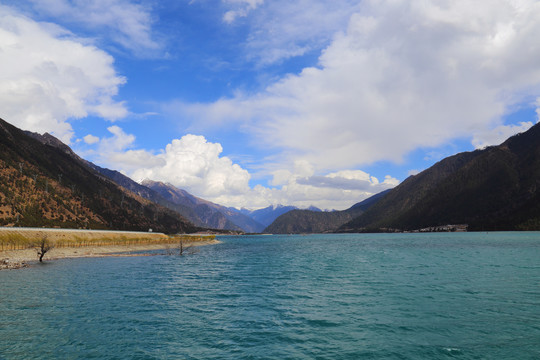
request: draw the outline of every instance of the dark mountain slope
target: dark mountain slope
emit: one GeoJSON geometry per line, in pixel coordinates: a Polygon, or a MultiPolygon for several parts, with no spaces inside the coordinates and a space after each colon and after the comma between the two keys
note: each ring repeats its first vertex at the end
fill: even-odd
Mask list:
{"type": "Polygon", "coordinates": [[[292,210],[278,217],[272,224],[267,227],[264,231],[268,233],[282,234],[293,233],[318,233],[333,232],[342,225],[358,216],[383,197],[389,191],[384,191],[354,205],[349,209],[342,211],[325,212],[308,210],[292,210]]]}
{"type": "Polygon", "coordinates": [[[170,209],[178,213],[196,225],[203,227],[211,227],[199,218],[199,217],[192,208],[180,204],[176,204],[163,198],[159,193],[143,185],[139,184],[128,177],[117,171],[100,167],[92,163],[88,162],[88,165],[100,173],[123,187],[144,198],[170,209]]]}
{"type": "Polygon", "coordinates": [[[406,230],[449,224],[469,224],[469,230],[540,230],[540,125],[536,124],[529,131],[512,137],[500,145],[472,152],[461,153],[443,160],[417,175],[409,178],[390,192],[387,196],[359,217],[341,227],[339,231],[368,231],[388,228],[406,230]]]}
{"type": "Polygon", "coordinates": [[[78,158],[73,156],[69,147],[52,143],[60,141],[49,135],[44,135],[42,140],[37,140],[38,134],[32,136],[0,119],[0,221],[1,225],[110,229],[147,231],[150,227],[156,231],[171,233],[197,231],[196,227],[176,213],[140,197],[100,175],[78,158]]]}
{"type": "MultiPolygon", "coordinates": [[[[207,228],[241,231],[241,228],[227,219],[223,214],[212,211],[201,211],[201,209],[196,209],[197,204],[189,202],[182,203],[182,202],[175,203],[166,199],[157,192],[149,188],[134,181],[130,178],[115,170],[106,169],[80,158],[66,145],[54,137],[48,134],[41,135],[35,133],[25,132],[41,142],[58,148],[67,154],[84,163],[98,173],[102,175],[128,190],[144,198],[178,213],[193,223],[194,225],[207,228]]],[[[195,197],[182,190],[188,197],[195,197]]]]}
{"type": "Polygon", "coordinates": [[[374,195],[360,202],[353,205],[350,209],[359,209],[363,211],[364,212],[366,211],[391,191],[391,189],[388,189],[374,195]]]}
{"type": "Polygon", "coordinates": [[[265,233],[282,234],[317,233],[333,232],[341,225],[352,219],[362,213],[362,210],[351,210],[328,212],[320,212],[308,210],[297,210],[290,211],[285,214],[280,216],[270,225],[264,231],[265,233]]]}

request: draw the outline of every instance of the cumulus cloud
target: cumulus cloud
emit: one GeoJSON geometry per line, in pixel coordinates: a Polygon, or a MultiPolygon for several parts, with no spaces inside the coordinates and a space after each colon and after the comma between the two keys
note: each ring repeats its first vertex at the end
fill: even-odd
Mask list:
{"type": "Polygon", "coordinates": [[[179,139],[175,139],[162,150],[153,152],[137,148],[136,137],[127,133],[118,126],[112,126],[107,129],[111,135],[101,139],[95,145],[95,149],[86,151],[85,155],[104,166],[119,170],[137,181],[149,179],[170,183],[201,197],[222,203],[235,203],[237,199],[245,197],[250,191],[249,184],[250,174],[229,158],[221,155],[223,150],[221,144],[209,142],[202,136],[188,134],[179,139]]]}
{"type": "Polygon", "coordinates": [[[107,129],[113,136],[106,138],[102,139],[100,143],[100,150],[105,154],[113,153],[117,152],[121,152],[133,146],[136,138],[134,135],[125,133],[121,127],[115,125],[107,128],[107,129]]]}
{"type": "Polygon", "coordinates": [[[119,126],[112,126],[108,128],[111,135],[100,139],[95,145],[95,149],[85,154],[103,166],[119,170],[137,181],[148,179],[166,182],[200,197],[226,206],[256,208],[265,207],[272,204],[289,204],[304,208],[313,205],[326,209],[344,209],[376,193],[393,187],[400,182],[389,175],[381,182],[376,178],[362,171],[340,171],[321,176],[315,174],[312,165],[302,160],[296,161],[290,171],[284,169],[274,172],[274,187],[267,187],[262,185],[250,186],[251,176],[247,170],[236,164],[228,156],[222,156],[223,148],[219,143],[209,142],[202,136],[188,134],[179,139],[175,139],[162,150],[151,152],[137,148],[135,135],[125,133],[119,126]]]}
{"type": "Polygon", "coordinates": [[[540,58],[540,43],[536,40],[540,29],[540,3],[530,0],[517,1],[503,0],[477,1],[473,4],[464,0],[447,2],[377,1],[362,1],[359,10],[349,18],[347,31],[337,34],[321,55],[317,66],[303,69],[299,74],[286,76],[257,94],[238,94],[232,98],[224,98],[211,104],[186,105],[181,109],[184,115],[214,124],[241,126],[263,146],[280,150],[314,165],[318,173],[344,168],[352,168],[382,160],[400,162],[406,154],[419,147],[437,147],[458,137],[475,136],[503,124],[503,117],[511,106],[539,97],[540,91],[540,71],[536,59],[540,58]]]}
{"type": "Polygon", "coordinates": [[[0,82],[0,106],[3,118],[21,128],[41,133],[50,132],[68,144],[73,134],[69,119],[86,117],[90,114],[113,120],[123,117],[128,113],[124,104],[113,99],[125,79],[117,75],[113,66],[113,58],[104,52],[92,46],[85,45],[65,30],[54,25],[36,22],[25,17],[7,7],[0,5],[0,82]]]}
{"type": "Polygon", "coordinates": [[[136,170],[133,174],[133,178],[140,180],[147,178],[167,182],[181,188],[185,188],[197,194],[202,194],[207,197],[215,199],[221,196],[234,196],[243,195],[248,192],[250,176],[248,172],[237,164],[234,164],[230,158],[220,155],[223,150],[220,144],[208,142],[203,136],[191,135],[184,135],[181,139],[176,139],[166,146],[165,150],[154,157],[161,160],[161,164],[136,170]]]}
{"type": "Polygon", "coordinates": [[[279,187],[271,188],[258,185],[253,188],[249,197],[244,200],[243,206],[256,208],[266,206],[270,204],[292,204],[301,208],[306,208],[313,205],[323,209],[332,209],[343,210],[377,193],[394,187],[399,184],[398,180],[387,175],[383,182],[372,176],[362,171],[347,171],[320,175],[313,175],[309,177],[302,177],[291,173],[287,181],[279,187]],[[349,177],[350,173],[354,173],[354,178],[349,177]]]}
{"type": "Polygon", "coordinates": [[[83,156],[89,158],[103,166],[118,170],[128,175],[143,167],[150,167],[163,165],[163,160],[157,157],[152,153],[146,150],[140,149],[136,149],[136,136],[126,133],[123,129],[115,125],[107,128],[111,136],[99,138],[90,136],[91,142],[87,141],[88,136],[82,139],[89,145],[94,145],[94,148],[84,150],[80,151],[83,156]]]}
{"type": "Polygon", "coordinates": [[[63,23],[77,24],[92,30],[105,30],[110,39],[125,48],[140,54],[159,49],[161,45],[152,37],[152,17],[149,9],[142,4],[126,0],[95,0],[91,1],[81,0],[29,0],[35,10],[41,14],[45,14],[63,23]]]}
{"type": "Polygon", "coordinates": [[[272,187],[257,185],[251,189],[249,196],[242,200],[241,206],[254,208],[268,206],[268,204],[291,204],[303,208],[313,205],[323,209],[332,209],[343,210],[354,204],[380,192],[394,187],[399,184],[399,180],[388,175],[381,181],[375,177],[361,170],[344,170],[321,175],[315,173],[314,167],[308,162],[301,160],[297,160],[290,170],[284,169],[273,171],[273,179],[270,183],[272,187]]]}
{"type": "Polygon", "coordinates": [[[399,180],[387,175],[381,183],[378,179],[361,170],[345,170],[322,175],[314,175],[311,171],[311,175],[305,176],[307,172],[296,174],[289,172],[278,171],[273,175],[280,178],[279,183],[283,184],[278,188],[268,188],[261,186],[256,186],[252,191],[258,195],[250,198],[255,199],[261,204],[265,203],[276,204],[292,204],[304,208],[313,205],[323,209],[344,209],[379,192],[392,188],[399,184],[399,180]],[[283,179],[288,175],[287,180],[283,179]]]}
{"type": "Polygon", "coordinates": [[[94,136],[90,134],[89,134],[82,138],[83,139],[85,143],[90,145],[99,142],[99,137],[94,136]]]}

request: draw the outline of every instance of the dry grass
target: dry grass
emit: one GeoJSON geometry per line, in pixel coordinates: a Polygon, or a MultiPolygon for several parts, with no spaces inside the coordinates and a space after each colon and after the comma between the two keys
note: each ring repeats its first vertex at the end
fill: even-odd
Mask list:
{"type": "Polygon", "coordinates": [[[77,230],[35,229],[13,228],[2,228],[0,231],[0,251],[11,250],[18,250],[27,249],[33,247],[36,242],[45,236],[50,243],[56,248],[75,247],[108,246],[144,245],[157,244],[177,244],[181,239],[185,242],[192,242],[213,240],[215,236],[195,236],[181,235],[169,236],[159,233],[128,232],[77,230]]]}

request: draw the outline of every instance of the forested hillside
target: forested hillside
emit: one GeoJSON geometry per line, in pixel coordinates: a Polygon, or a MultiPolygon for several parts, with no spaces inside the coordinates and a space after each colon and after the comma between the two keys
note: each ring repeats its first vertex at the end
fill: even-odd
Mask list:
{"type": "Polygon", "coordinates": [[[0,224],[12,226],[56,227],[79,228],[133,230],[146,231],[151,228],[155,231],[171,233],[197,231],[196,227],[178,214],[139,196],[123,188],[98,173],[72,154],[67,146],[63,148],[46,143],[56,138],[49,135],[44,137],[41,141],[0,119],[0,224]]]}
{"type": "Polygon", "coordinates": [[[448,224],[469,224],[469,230],[540,230],[540,123],[523,133],[513,136],[500,145],[472,152],[461,153],[443,160],[419,174],[411,177],[398,186],[365,213],[341,227],[339,231],[349,231],[410,230],[448,224]]]}

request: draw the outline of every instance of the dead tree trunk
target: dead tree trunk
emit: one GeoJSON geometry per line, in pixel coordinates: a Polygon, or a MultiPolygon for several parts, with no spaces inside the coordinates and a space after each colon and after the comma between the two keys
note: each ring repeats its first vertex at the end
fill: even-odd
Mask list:
{"type": "Polygon", "coordinates": [[[38,255],[39,262],[43,262],[43,258],[46,253],[50,251],[53,247],[53,246],[48,240],[46,235],[43,235],[41,239],[36,245],[37,257],[38,255]]]}

